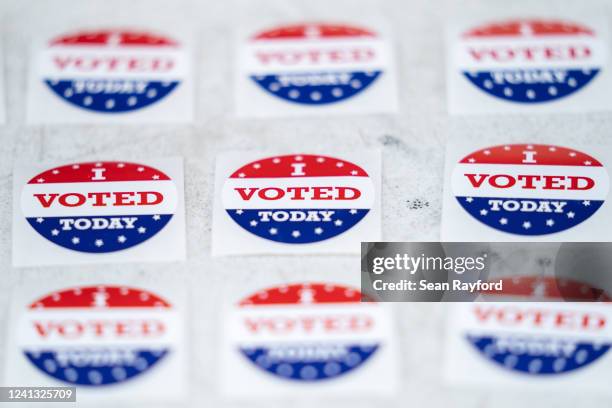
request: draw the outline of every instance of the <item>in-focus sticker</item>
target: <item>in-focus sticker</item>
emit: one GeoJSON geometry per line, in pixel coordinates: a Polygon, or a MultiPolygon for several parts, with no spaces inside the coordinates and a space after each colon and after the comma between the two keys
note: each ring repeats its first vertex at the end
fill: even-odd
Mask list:
{"type": "Polygon", "coordinates": [[[531,237],[543,239],[570,239],[569,232],[593,241],[597,236],[596,217],[601,221],[610,216],[604,208],[609,195],[609,177],[605,162],[609,155],[592,155],[579,149],[554,145],[534,144],[506,144],[486,147],[476,150],[464,155],[453,165],[448,158],[447,166],[452,167],[447,186],[453,196],[445,195],[446,200],[443,219],[443,238],[467,240],[471,236],[477,234],[484,239],[495,236],[516,239],[531,237]],[[504,234],[491,235],[493,230],[504,234]]]}
{"type": "Polygon", "coordinates": [[[40,49],[35,51],[37,66],[33,67],[32,87],[30,106],[31,120],[44,122],[133,121],[181,121],[190,116],[191,105],[187,95],[191,95],[191,90],[184,90],[191,85],[189,56],[186,46],[173,38],[144,31],[122,30],[90,30],[75,32],[57,36],[51,39],[40,49]],[[42,95],[33,95],[38,91],[42,95]]]}
{"type": "MultiPolygon", "coordinates": [[[[264,387],[259,392],[276,393],[286,391],[283,386],[318,389],[319,384],[333,387],[336,382],[341,387],[359,384],[370,391],[380,385],[361,382],[373,376],[381,358],[385,358],[390,347],[388,312],[383,305],[370,302],[360,303],[361,293],[357,290],[341,285],[317,283],[283,285],[266,289],[247,297],[230,313],[226,328],[227,340],[236,360],[242,360],[233,373],[229,366],[225,367],[227,375],[253,377],[253,387],[264,387]]],[[[250,380],[243,384],[252,384],[250,380]]]]}
{"type": "Polygon", "coordinates": [[[25,383],[34,382],[38,385],[75,386],[79,389],[79,399],[86,401],[102,395],[109,398],[134,399],[147,399],[149,393],[142,392],[144,387],[149,388],[150,394],[160,398],[175,396],[182,385],[175,383],[183,377],[183,323],[181,309],[162,296],[149,290],[134,287],[117,285],[85,285],[70,287],[47,293],[27,301],[21,296],[15,298],[13,335],[9,344],[13,373],[11,378],[18,378],[25,383]],[[159,386],[165,383],[169,389],[159,386]]]}
{"type": "Polygon", "coordinates": [[[235,253],[255,251],[290,252],[295,248],[299,251],[325,251],[324,246],[330,243],[329,249],[355,247],[348,250],[359,250],[359,246],[351,237],[361,236],[367,230],[376,233],[376,227],[371,231],[371,223],[378,217],[379,195],[379,166],[373,154],[369,160],[354,162],[348,159],[333,157],[325,155],[296,154],[261,157],[256,160],[248,160],[235,167],[229,163],[235,163],[237,156],[232,159],[219,158],[217,181],[223,175],[228,175],[218,187],[220,211],[215,213],[215,217],[222,217],[221,228],[215,223],[213,235],[222,242],[213,244],[213,253],[235,253]],[[250,246],[243,246],[235,239],[240,239],[250,246]]]}
{"type": "Polygon", "coordinates": [[[182,179],[182,163],[172,160],[162,164],[161,168],[139,163],[111,161],[73,163],[54,167],[34,173],[19,189],[19,196],[15,198],[19,213],[15,215],[18,236],[15,245],[15,265],[52,262],[71,263],[88,257],[90,262],[103,262],[114,259],[127,259],[138,260],[143,253],[129,250],[141,246],[146,250],[146,244],[160,236],[151,248],[167,243],[164,254],[168,260],[179,257],[184,248],[177,247],[183,239],[171,231],[184,230],[182,179]],[[40,256],[30,257],[31,250],[40,251],[40,256]],[[117,258],[108,258],[104,256],[121,253],[117,258]],[[26,223],[26,232],[20,229],[26,223]],[[26,245],[27,241],[35,246],[26,245]]]}
{"type": "Polygon", "coordinates": [[[249,34],[239,46],[238,73],[238,114],[261,116],[273,116],[287,114],[346,112],[378,112],[395,110],[395,93],[391,51],[387,40],[382,32],[358,25],[319,23],[274,26],[249,34]]]}
{"type": "MultiPolygon", "coordinates": [[[[607,64],[607,26],[596,21],[577,22],[557,19],[530,19],[526,18],[486,22],[463,26],[452,33],[451,44],[452,61],[449,73],[451,111],[476,111],[489,109],[480,103],[492,102],[493,107],[507,105],[506,109],[527,109],[571,99],[577,94],[586,91],[588,87],[605,87],[605,81],[598,81],[607,64]],[[472,98],[473,93],[480,93],[483,98],[472,98]],[[470,88],[467,93],[463,93],[466,87],[470,88]],[[453,82],[460,82],[456,87],[453,82]]],[[[563,105],[569,109],[580,109],[580,101],[563,105]]],[[[595,92],[585,96],[593,103],[598,97],[595,92]]],[[[556,110],[562,105],[554,104],[556,110]]]]}
{"type": "MultiPolygon", "coordinates": [[[[512,385],[524,387],[535,387],[544,390],[565,385],[585,389],[609,392],[603,379],[597,377],[610,369],[609,349],[612,344],[609,307],[605,305],[569,303],[499,303],[457,304],[453,309],[449,324],[451,328],[448,341],[449,349],[447,372],[453,382],[464,383],[496,384],[501,386],[512,385]],[[532,383],[537,377],[538,383],[532,383]]],[[[546,296],[543,291],[539,296],[546,296]]]]}

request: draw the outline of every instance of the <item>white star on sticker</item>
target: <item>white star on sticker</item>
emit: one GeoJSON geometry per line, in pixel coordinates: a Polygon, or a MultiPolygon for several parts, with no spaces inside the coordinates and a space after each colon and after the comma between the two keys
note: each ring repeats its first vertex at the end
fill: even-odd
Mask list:
{"type": "Polygon", "coordinates": [[[76,244],[80,243],[80,239],[77,237],[73,237],[71,241],[72,241],[72,243],[76,245],[76,244]]]}
{"type": "Polygon", "coordinates": [[[323,231],[323,229],[319,227],[317,227],[318,228],[315,228],[314,232],[316,233],[314,234],[320,235],[323,231]]]}
{"type": "Polygon", "coordinates": [[[356,209],[352,209],[348,212],[353,215],[357,213],[357,210],[356,209]]]}
{"type": "Polygon", "coordinates": [[[467,197],[466,200],[466,202],[470,203],[473,202],[473,198],[471,197],[467,197]]]}
{"type": "Polygon", "coordinates": [[[531,228],[531,223],[527,221],[522,224],[522,225],[524,229],[528,229],[531,228]]]}
{"type": "Polygon", "coordinates": [[[102,163],[100,162],[98,162],[94,165],[97,167],[101,167],[102,165],[102,163]]]}
{"type": "Polygon", "coordinates": [[[276,164],[280,163],[281,160],[279,158],[275,158],[271,161],[276,164]]]}
{"type": "Polygon", "coordinates": [[[323,163],[325,160],[325,158],[321,157],[319,157],[315,160],[319,163],[323,163]]]}
{"type": "Polygon", "coordinates": [[[117,167],[122,168],[126,165],[123,163],[119,163],[118,162],[117,167]]]}
{"type": "Polygon", "coordinates": [[[532,150],[533,149],[533,145],[529,145],[528,144],[527,149],[532,150]]]}
{"type": "Polygon", "coordinates": [[[37,217],[39,218],[36,218],[36,222],[38,223],[42,223],[44,220],[45,219],[41,217],[37,217]]]}
{"type": "Polygon", "coordinates": [[[589,200],[585,200],[581,203],[585,206],[590,206],[590,202],[589,200]]]}
{"type": "Polygon", "coordinates": [[[254,220],[252,220],[251,222],[250,220],[250,225],[254,227],[258,224],[258,222],[254,220]]]}
{"type": "Polygon", "coordinates": [[[99,239],[95,240],[95,246],[100,247],[104,245],[104,244],[103,240],[99,239]]]}
{"type": "Polygon", "coordinates": [[[56,169],[51,172],[54,174],[59,174],[59,170],[56,169]]]}
{"type": "Polygon", "coordinates": [[[340,168],[344,166],[344,163],[340,162],[338,162],[337,161],[336,166],[340,168]]]}
{"type": "Polygon", "coordinates": [[[297,238],[302,234],[299,231],[295,230],[294,230],[291,235],[295,238],[297,238]]]}
{"type": "Polygon", "coordinates": [[[240,173],[239,172],[238,177],[243,178],[245,177],[245,174],[244,173],[240,173]]]}
{"type": "Polygon", "coordinates": [[[499,220],[500,224],[505,225],[509,222],[508,221],[506,218],[502,218],[499,220]]]}
{"type": "Polygon", "coordinates": [[[158,175],[153,175],[152,178],[155,180],[157,180],[161,177],[158,175]]]}
{"type": "Polygon", "coordinates": [[[482,152],[486,155],[490,155],[491,151],[490,153],[490,150],[485,150],[482,152]]]}
{"type": "Polygon", "coordinates": [[[253,168],[258,169],[262,166],[258,163],[254,163],[256,164],[253,164],[253,168]]]}
{"type": "Polygon", "coordinates": [[[473,163],[476,161],[474,158],[470,158],[469,160],[468,158],[468,162],[473,163]]]}
{"type": "Polygon", "coordinates": [[[296,156],[295,155],[295,160],[298,161],[302,161],[303,159],[304,158],[300,155],[296,156]]]}
{"type": "Polygon", "coordinates": [[[553,152],[557,150],[556,149],[555,147],[549,147],[549,151],[553,152]]]}
{"type": "Polygon", "coordinates": [[[138,167],[137,170],[139,172],[143,172],[144,171],[144,167],[138,167]]]}
{"type": "Polygon", "coordinates": [[[42,183],[46,180],[43,178],[38,178],[37,181],[38,183],[42,183]]]}
{"type": "Polygon", "coordinates": [[[575,213],[570,211],[570,212],[567,213],[567,217],[570,218],[574,218],[575,214],[575,213]]]}
{"type": "Polygon", "coordinates": [[[73,166],[72,164],[72,169],[79,169],[80,166],[78,164],[74,164],[73,166]]]}
{"type": "Polygon", "coordinates": [[[576,153],[575,152],[571,152],[570,151],[569,156],[574,157],[576,156],[576,153]]]}
{"type": "Polygon", "coordinates": [[[236,214],[240,215],[243,214],[244,211],[240,209],[238,209],[237,211],[236,209],[236,214]]]}
{"type": "Polygon", "coordinates": [[[146,228],[144,227],[139,227],[138,229],[138,233],[143,234],[146,232],[146,228]]]}
{"type": "Polygon", "coordinates": [[[277,234],[277,232],[278,232],[276,228],[270,228],[269,231],[270,234],[273,235],[277,234]]]}
{"type": "Polygon", "coordinates": [[[584,165],[589,166],[593,163],[590,161],[584,161],[584,165]]]}
{"type": "Polygon", "coordinates": [[[342,224],[342,220],[338,219],[333,223],[337,226],[341,226],[342,224]]]}
{"type": "Polygon", "coordinates": [[[154,215],[153,218],[153,220],[157,221],[160,220],[161,216],[160,218],[160,215],[154,215]]]}
{"type": "Polygon", "coordinates": [[[118,240],[119,243],[123,243],[127,240],[125,236],[121,235],[122,236],[119,236],[117,240],[118,240]]]}
{"type": "Polygon", "coordinates": [[[55,229],[53,229],[52,231],[51,229],[51,233],[53,236],[57,236],[59,234],[59,230],[55,229]]]}
{"type": "Polygon", "coordinates": [[[488,214],[488,211],[486,209],[482,209],[480,212],[481,216],[482,214],[483,216],[488,214]]]}
{"type": "Polygon", "coordinates": [[[548,226],[552,226],[551,227],[554,225],[554,221],[552,219],[548,219],[546,222],[547,227],[548,226]]]}
{"type": "Polygon", "coordinates": [[[504,150],[508,151],[511,150],[511,147],[506,145],[505,147],[504,145],[504,150]]]}
{"type": "Polygon", "coordinates": [[[352,172],[351,170],[351,175],[357,175],[358,173],[358,171],[354,170],[352,172]]]}

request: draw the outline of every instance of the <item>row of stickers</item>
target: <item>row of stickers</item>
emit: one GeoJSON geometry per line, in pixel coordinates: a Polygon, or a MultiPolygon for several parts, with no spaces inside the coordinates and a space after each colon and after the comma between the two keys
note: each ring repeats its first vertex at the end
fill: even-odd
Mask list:
{"type": "MultiPolygon", "coordinates": [[[[162,291],[108,284],[52,288],[31,285],[15,290],[10,315],[6,371],[7,386],[78,386],[78,401],[149,400],[157,403],[182,400],[189,394],[189,373],[196,360],[187,341],[186,293],[174,285],[164,285],[162,291]]],[[[389,304],[362,302],[359,290],[341,284],[325,283],[296,283],[264,288],[224,307],[219,339],[209,338],[210,343],[218,344],[216,389],[220,395],[232,398],[318,396],[393,396],[398,390],[398,375],[400,356],[420,351],[406,343],[403,350],[395,333],[393,310],[389,304]]],[[[610,393],[609,375],[612,370],[612,333],[611,328],[612,310],[606,305],[587,303],[525,303],[496,302],[453,305],[448,321],[444,354],[445,372],[433,373],[436,377],[444,377],[450,385],[481,385],[545,392],[565,390],[610,393]]],[[[415,371],[409,378],[424,374],[420,367],[403,367],[407,371],[415,371]]],[[[554,283],[550,286],[551,294],[558,288],[554,283]]]]}
{"type": "MultiPolygon", "coordinates": [[[[182,159],[163,159],[140,162],[106,161],[63,164],[58,166],[22,165],[14,170],[13,247],[13,265],[24,266],[129,261],[167,261],[184,260],[186,256],[186,229],[182,159]]],[[[212,255],[264,254],[328,254],[359,253],[361,241],[382,241],[381,214],[381,192],[382,167],[380,151],[361,151],[334,156],[311,154],[273,155],[249,152],[227,152],[217,157],[212,220],[212,255]]],[[[444,192],[441,234],[442,241],[609,241],[612,217],[608,169],[612,167],[612,149],[600,149],[596,154],[587,146],[558,146],[538,144],[506,144],[482,147],[470,142],[455,141],[448,146],[444,192]]]]}
{"type": "MultiPolygon", "coordinates": [[[[447,79],[449,113],[455,114],[522,112],[559,112],[612,110],[612,101],[607,96],[607,90],[612,88],[612,73],[607,65],[610,44],[606,19],[590,18],[579,22],[560,19],[521,19],[454,22],[448,30],[447,79]]],[[[27,116],[29,123],[123,123],[188,122],[193,120],[194,70],[189,39],[135,30],[102,30],[90,29],[37,39],[32,48],[27,116]]],[[[395,113],[398,106],[394,46],[386,24],[369,22],[368,26],[324,23],[282,25],[244,29],[236,36],[234,70],[235,112],[242,117],[261,117],[348,113],[395,113]]]]}

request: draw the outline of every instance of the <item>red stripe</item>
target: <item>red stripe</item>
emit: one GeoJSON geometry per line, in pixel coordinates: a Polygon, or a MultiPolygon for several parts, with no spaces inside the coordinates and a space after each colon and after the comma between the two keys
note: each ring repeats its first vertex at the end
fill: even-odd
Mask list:
{"type": "Polygon", "coordinates": [[[589,167],[602,167],[601,163],[591,156],[576,150],[558,146],[535,144],[509,144],[495,146],[482,149],[464,157],[459,163],[488,164],[547,165],[574,166],[587,166],[584,162],[590,162],[589,167]],[[537,163],[524,163],[525,156],[524,152],[530,150],[538,153],[533,157],[537,163]],[[489,150],[489,154],[485,153],[489,150]],[[554,151],[550,150],[553,147],[554,151]]]}
{"type": "Polygon", "coordinates": [[[77,182],[101,182],[124,181],[148,181],[171,180],[168,176],[162,172],[152,167],[136,163],[122,162],[98,162],[75,163],[56,167],[45,171],[35,176],[29,180],[28,184],[70,183],[77,182]],[[95,175],[93,168],[104,168],[103,176],[105,180],[91,180],[95,175]],[[73,167],[78,165],[78,169],[73,167]],[[98,163],[102,166],[96,166],[98,163]]]}
{"type": "Polygon", "coordinates": [[[344,160],[327,156],[303,154],[276,156],[254,161],[240,168],[233,173],[229,178],[266,178],[289,177],[317,177],[348,176],[367,177],[368,175],[364,169],[354,164],[344,160]],[[295,175],[296,170],[293,166],[294,163],[302,163],[306,165],[301,169],[305,175],[295,175]]]}
{"type": "Polygon", "coordinates": [[[268,40],[279,39],[301,39],[310,37],[309,33],[317,32],[319,37],[328,39],[352,37],[374,37],[376,33],[364,28],[340,24],[313,23],[311,24],[299,24],[282,26],[262,32],[253,37],[256,39],[264,39],[268,40]]]}
{"type": "Polygon", "coordinates": [[[478,37],[486,37],[513,36],[518,37],[524,35],[523,31],[525,27],[529,28],[532,35],[538,36],[549,35],[576,35],[581,34],[594,35],[593,31],[587,27],[576,23],[553,20],[522,19],[518,20],[512,20],[504,22],[499,22],[483,25],[470,30],[464,34],[465,36],[478,37]]]}
{"type": "Polygon", "coordinates": [[[105,294],[106,304],[104,307],[114,308],[149,307],[170,307],[169,303],[160,297],[150,292],[139,289],[115,286],[92,286],[71,288],[58,291],[33,302],[28,306],[32,309],[41,308],[96,308],[96,298],[102,296],[99,294],[105,294]]]}
{"type": "Polygon", "coordinates": [[[147,32],[115,30],[97,30],[95,31],[83,31],[62,36],[56,38],[51,41],[51,45],[107,45],[110,39],[115,37],[119,40],[118,44],[124,46],[176,46],[177,44],[174,40],[147,32]]]}
{"type": "Polygon", "coordinates": [[[596,288],[586,283],[570,279],[559,279],[552,277],[518,276],[500,279],[503,283],[503,290],[501,293],[493,289],[486,291],[481,291],[482,294],[500,296],[511,296],[534,297],[534,289],[539,285],[544,287],[544,294],[540,297],[552,299],[564,299],[570,301],[596,301],[596,300],[608,302],[611,300],[610,296],[602,290],[596,288]]]}
{"type": "Polygon", "coordinates": [[[287,285],[265,289],[250,296],[240,302],[241,306],[248,305],[294,304],[304,304],[302,300],[306,298],[311,299],[311,303],[321,304],[322,303],[355,303],[360,301],[362,296],[360,291],[344,285],[317,283],[302,283],[287,285]],[[304,291],[309,292],[305,297],[304,291]]]}

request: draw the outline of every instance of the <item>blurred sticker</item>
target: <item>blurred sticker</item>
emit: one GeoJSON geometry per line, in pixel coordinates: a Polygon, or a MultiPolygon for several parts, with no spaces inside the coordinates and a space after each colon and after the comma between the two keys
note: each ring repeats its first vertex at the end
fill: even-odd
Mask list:
{"type": "MultiPolygon", "coordinates": [[[[609,388],[605,383],[605,374],[612,366],[609,351],[612,344],[611,315],[609,307],[604,304],[574,303],[523,303],[513,302],[493,303],[457,304],[453,306],[449,320],[447,376],[453,383],[530,387],[542,391],[565,385],[574,390],[579,389],[609,392],[609,388]],[[532,382],[535,377],[541,379],[536,383],[532,382]]],[[[546,296],[547,289],[543,287],[534,292],[540,291],[539,296],[546,296]]]]}
{"type": "MultiPolygon", "coordinates": [[[[560,19],[529,19],[525,18],[477,23],[452,33],[451,44],[452,64],[449,68],[452,81],[462,81],[461,87],[451,87],[450,111],[478,112],[480,108],[487,110],[486,105],[481,107],[477,100],[494,104],[490,109],[511,110],[515,108],[533,110],[552,102],[569,100],[576,94],[586,92],[590,83],[594,88],[605,87],[606,82],[598,80],[602,71],[606,71],[608,39],[607,24],[596,21],[578,22],[560,19]],[[463,100],[460,91],[467,87],[472,89],[463,100]],[[481,94],[482,98],[468,97],[475,92],[481,94]],[[462,107],[461,102],[468,105],[462,107]]],[[[555,109],[580,109],[580,100],[573,104],[555,105],[555,109]]],[[[584,95],[590,99],[597,98],[596,94],[584,95]]]]}
{"type": "Polygon", "coordinates": [[[41,49],[37,51],[35,59],[37,63],[31,85],[45,97],[30,100],[30,120],[45,122],[97,122],[134,121],[146,122],[155,121],[183,121],[190,116],[190,100],[184,97],[192,92],[178,91],[189,86],[190,65],[188,52],[183,44],[172,38],[144,31],[122,30],[91,30],[70,33],[54,37],[41,49]]]}
{"type": "Polygon", "coordinates": [[[610,154],[601,154],[599,150],[596,157],[579,149],[554,145],[534,144],[506,144],[480,148],[467,154],[460,152],[468,150],[463,146],[459,151],[448,149],[449,155],[461,156],[454,165],[447,157],[447,172],[452,166],[452,173],[448,175],[443,221],[443,239],[455,239],[470,240],[469,236],[481,238],[485,240],[495,237],[514,239],[529,237],[544,239],[555,238],[581,237],[585,240],[594,240],[595,219],[603,220],[610,219],[610,213],[602,208],[609,195],[609,177],[605,162],[610,162],[610,154]]]}
{"type": "MultiPolygon", "coordinates": [[[[158,235],[162,236],[156,245],[166,243],[164,254],[169,261],[185,251],[177,246],[182,240],[166,230],[172,223],[184,225],[184,217],[176,214],[183,211],[182,182],[182,163],[170,160],[158,168],[140,163],[109,161],[74,163],[49,168],[34,174],[20,189],[18,200],[20,224],[27,223],[26,231],[20,231],[34,246],[15,243],[15,265],[42,264],[54,261],[68,263],[89,257],[89,261],[107,262],[107,255],[118,253],[127,253],[124,259],[141,260],[136,252],[131,253],[129,249],[143,245],[158,235]],[[33,258],[29,256],[32,250],[39,251],[41,255],[33,258]],[[172,179],[175,174],[179,179],[172,179]]],[[[170,230],[184,230],[184,226],[177,225],[170,230]]]]}
{"type": "Polygon", "coordinates": [[[325,251],[325,246],[330,242],[330,250],[344,248],[355,251],[359,250],[359,244],[349,237],[365,236],[367,232],[376,233],[379,201],[378,172],[379,167],[377,155],[373,154],[365,161],[353,162],[347,159],[323,155],[301,154],[261,157],[255,161],[248,160],[235,167],[228,165],[235,160],[218,158],[218,176],[229,173],[218,193],[221,209],[218,216],[223,218],[223,225],[228,225],[232,228],[213,226],[215,237],[224,243],[224,235],[228,236],[227,247],[223,248],[217,243],[213,244],[214,251],[229,253],[251,252],[259,248],[277,252],[292,252],[294,246],[299,251],[325,251]],[[230,233],[253,246],[238,245],[230,233]]]}
{"type": "Polygon", "coordinates": [[[250,34],[239,47],[238,83],[240,87],[238,95],[238,112],[247,116],[273,116],[285,114],[296,114],[342,112],[395,111],[395,94],[391,51],[387,40],[381,32],[357,25],[318,23],[307,24],[303,23],[272,27],[250,34]]]}
{"type": "MultiPolygon", "coordinates": [[[[331,385],[338,382],[339,387],[359,384],[371,392],[370,385],[376,390],[381,384],[368,384],[378,366],[388,353],[382,350],[390,348],[390,323],[388,313],[384,306],[373,302],[360,303],[361,293],[357,290],[341,285],[313,283],[284,285],[263,290],[242,300],[237,308],[231,311],[226,322],[226,335],[231,349],[242,362],[235,370],[239,373],[230,373],[230,366],[225,367],[229,377],[235,375],[253,377],[254,384],[261,384],[262,389],[257,391],[276,394],[283,391],[283,384],[300,390],[311,386],[315,391],[319,384],[331,385]]],[[[250,379],[244,384],[252,384],[250,379]]]]}

